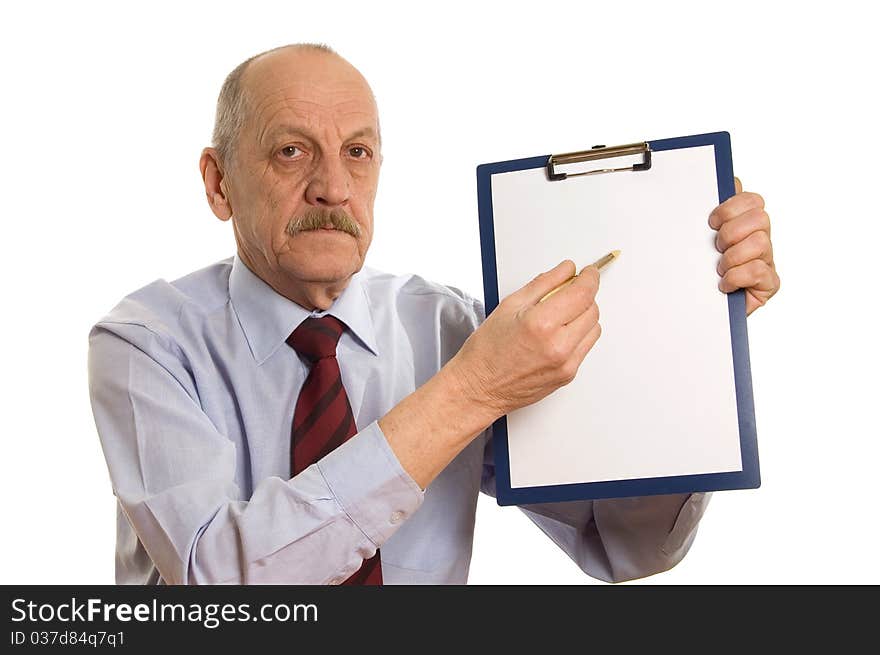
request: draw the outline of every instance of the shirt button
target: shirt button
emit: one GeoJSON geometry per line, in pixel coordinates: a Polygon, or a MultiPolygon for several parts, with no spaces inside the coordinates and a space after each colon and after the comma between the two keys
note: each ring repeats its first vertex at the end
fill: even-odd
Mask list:
{"type": "Polygon", "coordinates": [[[405,518],[405,514],[400,511],[394,511],[391,515],[390,522],[395,525],[399,523],[405,518]]]}

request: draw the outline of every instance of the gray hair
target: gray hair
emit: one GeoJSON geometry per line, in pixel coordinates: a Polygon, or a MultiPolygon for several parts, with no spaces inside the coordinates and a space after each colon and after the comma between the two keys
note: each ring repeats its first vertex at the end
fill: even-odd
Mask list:
{"type": "Polygon", "coordinates": [[[326,44],[314,43],[296,43],[270,49],[253,56],[238,65],[226,78],[223,84],[218,97],[212,143],[218,154],[221,164],[226,165],[232,161],[237,140],[245,121],[247,110],[247,100],[244,88],[242,84],[242,78],[247,68],[251,62],[258,58],[281,49],[290,48],[296,48],[317,51],[338,56],[336,52],[326,44]]]}

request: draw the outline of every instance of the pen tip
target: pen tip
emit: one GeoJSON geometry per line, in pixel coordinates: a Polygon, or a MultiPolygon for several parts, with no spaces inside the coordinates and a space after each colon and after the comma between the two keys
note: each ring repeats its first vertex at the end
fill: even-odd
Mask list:
{"type": "Polygon", "coordinates": [[[622,250],[613,250],[611,254],[616,258],[620,255],[621,251],[622,250]]]}

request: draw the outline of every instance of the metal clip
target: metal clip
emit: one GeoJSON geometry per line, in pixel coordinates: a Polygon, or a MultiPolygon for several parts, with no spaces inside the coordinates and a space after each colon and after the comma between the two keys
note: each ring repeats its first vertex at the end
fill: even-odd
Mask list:
{"type": "Polygon", "coordinates": [[[547,171],[550,181],[563,180],[569,177],[623,171],[642,171],[651,169],[651,150],[648,142],[639,143],[617,146],[607,147],[603,145],[594,146],[591,150],[551,155],[547,164],[547,171]],[[561,165],[637,154],[644,153],[644,161],[631,166],[616,168],[606,168],[589,171],[573,173],[562,173],[556,172],[555,167],[561,165]]]}

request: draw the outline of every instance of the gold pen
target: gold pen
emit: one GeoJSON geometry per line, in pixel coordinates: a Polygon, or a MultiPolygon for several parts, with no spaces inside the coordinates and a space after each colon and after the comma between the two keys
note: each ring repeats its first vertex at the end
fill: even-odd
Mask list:
{"type": "MultiPolygon", "coordinates": [[[[595,261],[591,266],[595,266],[600,270],[606,265],[618,257],[622,251],[619,250],[615,250],[595,261]]],[[[542,302],[565,287],[576,279],[577,275],[570,277],[570,278],[543,296],[538,302],[542,302]]],[[[580,270],[583,272],[584,268],[580,270]]]]}

